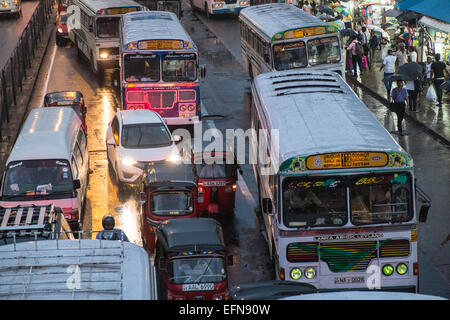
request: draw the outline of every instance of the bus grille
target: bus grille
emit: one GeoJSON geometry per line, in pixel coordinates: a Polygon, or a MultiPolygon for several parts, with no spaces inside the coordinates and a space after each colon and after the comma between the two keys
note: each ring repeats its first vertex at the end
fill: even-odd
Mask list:
{"type": "Polygon", "coordinates": [[[362,271],[366,270],[371,261],[376,258],[391,257],[397,257],[408,256],[410,253],[410,244],[408,240],[404,239],[393,240],[389,239],[380,241],[342,242],[319,243],[315,242],[305,243],[291,243],[287,246],[286,255],[287,260],[292,263],[316,262],[320,260],[326,262],[331,272],[337,273],[344,272],[362,271]]]}
{"type": "Polygon", "coordinates": [[[148,100],[151,106],[151,108],[172,108],[175,100],[176,95],[176,91],[152,91],[148,93],[148,100]]]}

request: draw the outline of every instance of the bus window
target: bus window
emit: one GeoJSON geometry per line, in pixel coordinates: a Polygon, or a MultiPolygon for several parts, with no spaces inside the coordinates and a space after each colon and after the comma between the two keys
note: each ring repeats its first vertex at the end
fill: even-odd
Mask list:
{"type": "Polygon", "coordinates": [[[274,57],[275,69],[279,71],[288,69],[306,67],[307,65],[307,60],[305,43],[303,41],[299,41],[299,42],[283,44],[274,46],[274,57]]]}
{"type": "Polygon", "coordinates": [[[301,178],[286,178],[283,182],[283,210],[284,222],[286,226],[294,227],[303,226],[330,226],[343,225],[347,223],[346,204],[346,189],[342,180],[328,177],[326,178],[307,179],[301,178]]]}
{"type": "Polygon", "coordinates": [[[411,211],[411,184],[409,181],[410,177],[405,173],[392,175],[390,174],[367,176],[361,177],[362,176],[354,177],[350,191],[351,203],[351,222],[356,225],[378,223],[395,222],[404,222],[408,221],[412,218],[411,211]]]}
{"type": "Polygon", "coordinates": [[[118,38],[119,36],[119,26],[120,18],[118,17],[105,17],[103,18],[98,18],[96,22],[97,22],[97,37],[102,38],[118,38]]]}
{"type": "Polygon", "coordinates": [[[125,56],[124,63],[124,75],[125,81],[130,82],[155,82],[159,81],[160,77],[160,60],[159,56],[155,54],[141,55],[129,55],[131,54],[125,56]]]}
{"type": "Polygon", "coordinates": [[[315,39],[308,41],[308,56],[309,62],[311,66],[330,63],[335,63],[340,61],[340,49],[339,42],[337,37],[328,37],[326,38],[321,38],[315,39]]]}
{"type": "Polygon", "coordinates": [[[166,82],[181,81],[195,81],[197,77],[195,68],[192,67],[196,64],[196,54],[192,53],[172,53],[163,55],[162,70],[162,80],[166,82]]]}

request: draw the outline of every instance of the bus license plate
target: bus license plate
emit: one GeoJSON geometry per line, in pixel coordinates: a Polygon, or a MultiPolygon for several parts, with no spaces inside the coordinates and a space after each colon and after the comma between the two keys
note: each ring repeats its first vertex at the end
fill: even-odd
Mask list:
{"type": "Polygon", "coordinates": [[[214,288],[214,284],[212,283],[201,283],[199,284],[183,284],[182,289],[182,291],[200,291],[213,290],[214,288]]]}
{"type": "Polygon", "coordinates": [[[363,277],[338,277],[334,278],[334,283],[336,284],[340,284],[357,283],[363,283],[365,282],[365,278],[363,277]]]}

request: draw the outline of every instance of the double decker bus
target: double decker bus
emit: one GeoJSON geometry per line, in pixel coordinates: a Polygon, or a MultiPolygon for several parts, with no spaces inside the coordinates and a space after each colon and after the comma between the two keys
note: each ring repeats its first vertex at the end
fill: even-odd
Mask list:
{"type": "Polygon", "coordinates": [[[417,249],[418,222],[425,222],[431,201],[428,196],[415,184],[413,160],[398,144],[388,132],[377,120],[341,77],[334,72],[287,70],[262,74],[256,77],[252,86],[251,126],[258,134],[259,144],[253,143],[252,153],[261,153],[254,165],[254,171],[258,186],[261,223],[265,228],[270,252],[278,279],[308,283],[319,289],[329,290],[352,289],[356,290],[373,289],[416,292],[418,283],[418,260],[417,249]],[[416,200],[423,202],[419,213],[416,207],[416,200]],[[278,141],[272,138],[278,135],[278,141]]]}
{"type": "Polygon", "coordinates": [[[122,33],[120,59],[121,89],[123,109],[149,109],[159,113],[168,125],[192,125],[200,120],[201,111],[200,105],[198,53],[197,47],[185,30],[174,13],[162,11],[148,11],[124,14],[121,29],[122,33]]]}
{"type": "Polygon", "coordinates": [[[117,67],[119,63],[119,48],[120,40],[119,33],[120,19],[123,14],[128,12],[141,11],[147,10],[147,8],[132,0],[72,0],[72,4],[78,8],[75,10],[68,8],[72,16],[68,18],[76,20],[69,29],[69,37],[77,49],[78,57],[85,56],[90,63],[92,71],[96,74],[101,73],[104,69],[117,67]]]}
{"type": "Polygon", "coordinates": [[[244,67],[251,78],[266,72],[300,68],[308,68],[316,70],[328,70],[337,72],[344,77],[344,60],[337,28],[332,26],[292,5],[281,3],[272,3],[253,6],[243,9],[239,14],[241,46],[244,67]]]}

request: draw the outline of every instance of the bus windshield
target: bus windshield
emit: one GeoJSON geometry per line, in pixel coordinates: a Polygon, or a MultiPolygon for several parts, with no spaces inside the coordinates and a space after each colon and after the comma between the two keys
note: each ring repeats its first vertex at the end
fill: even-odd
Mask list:
{"type": "Polygon", "coordinates": [[[176,82],[183,81],[181,82],[194,81],[197,79],[196,66],[197,63],[196,54],[192,53],[171,53],[167,54],[164,54],[162,58],[162,80],[166,82],[176,82]]]}
{"type": "Polygon", "coordinates": [[[64,192],[73,192],[73,182],[70,165],[66,160],[28,160],[26,161],[14,161],[9,164],[6,172],[5,185],[3,189],[3,196],[15,196],[22,195],[26,196],[45,195],[64,192]]]}
{"type": "Polygon", "coordinates": [[[195,258],[180,258],[171,260],[169,267],[169,282],[176,284],[203,283],[213,283],[222,282],[226,279],[225,266],[224,268],[223,258],[219,257],[204,258],[197,257],[195,258]]]}
{"type": "Polygon", "coordinates": [[[313,39],[308,41],[308,59],[311,66],[323,64],[335,63],[340,61],[340,49],[339,42],[337,37],[333,36],[334,37],[329,37],[313,39]]]}
{"type": "Polygon", "coordinates": [[[124,75],[125,81],[130,82],[155,82],[159,81],[160,77],[160,60],[159,56],[155,54],[139,55],[127,54],[124,58],[124,75]]]}
{"type": "Polygon", "coordinates": [[[118,38],[119,36],[119,26],[120,18],[118,17],[103,17],[101,18],[97,18],[97,37],[100,38],[118,38]]]}
{"type": "Polygon", "coordinates": [[[384,173],[384,174],[357,176],[353,178],[350,189],[351,205],[351,222],[356,225],[379,223],[405,222],[412,219],[412,208],[411,175],[408,173],[384,173]]]}
{"type": "Polygon", "coordinates": [[[193,213],[193,198],[191,192],[185,192],[181,191],[179,192],[157,192],[151,195],[150,200],[150,209],[153,214],[160,216],[166,216],[187,215],[193,213]]]}
{"type": "Polygon", "coordinates": [[[308,178],[298,177],[288,177],[283,180],[283,209],[284,225],[291,227],[324,226],[341,226],[347,224],[346,201],[346,188],[343,180],[337,177],[308,178]]]}
{"type": "Polygon", "coordinates": [[[275,69],[279,71],[289,69],[306,67],[308,62],[307,63],[306,47],[304,41],[297,41],[299,42],[286,43],[273,46],[274,54],[274,59],[275,69]]]}

